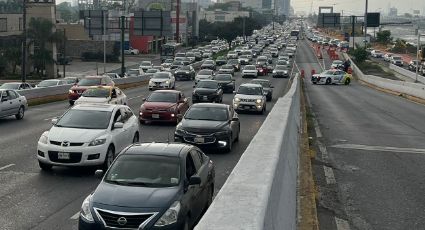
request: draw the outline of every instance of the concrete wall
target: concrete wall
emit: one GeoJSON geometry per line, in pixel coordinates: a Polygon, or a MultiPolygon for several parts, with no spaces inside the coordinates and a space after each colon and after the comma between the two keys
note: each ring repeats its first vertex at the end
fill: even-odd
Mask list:
{"type": "MultiPolygon", "coordinates": [[[[409,70],[407,70],[398,66],[391,64],[389,66],[390,70],[391,69],[402,75],[406,76],[414,80],[416,80],[416,73],[409,70]]],[[[425,78],[419,71],[418,74],[417,80],[420,82],[425,83],[425,78]]]]}
{"type": "Polygon", "coordinates": [[[0,36],[4,36],[21,35],[23,30],[22,18],[22,14],[0,14],[0,36]]]}
{"type": "Polygon", "coordinates": [[[211,205],[194,230],[257,230],[264,229],[285,230],[295,230],[297,219],[297,200],[296,195],[298,164],[300,121],[300,84],[297,76],[289,91],[284,97],[280,98],[249,145],[211,205]]]}
{"type": "Polygon", "coordinates": [[[361,70],[356,66],[345,52],[343,55],[345,59],[349,59],[352,64],[353,71],[359,79],[366,82],[376,86],[382,88],[401,93],[409,95],[423,99],[425,99],[425,85],[418,83],[413,83],[401,81],[397,81],[383,78],[371,75],[367,75],[363,74],[361,70]]]}

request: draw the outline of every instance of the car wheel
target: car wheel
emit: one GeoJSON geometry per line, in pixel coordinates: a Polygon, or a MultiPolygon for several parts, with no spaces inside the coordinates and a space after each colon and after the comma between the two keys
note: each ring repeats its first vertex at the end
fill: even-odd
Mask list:
{"type": "Polygon", "coordinates": [[[71,100],[69,102],[70,106],[73,106],[75,102],[71,100]]]}
{"type": "Polygon", "coordinates": [[[131,143],[138,143],[139,141],[139,134],[140,133],[136,132],[133,138],[133,142],[131,143]]]}
{"type": "Polygon", "coordinates": [[[325,84],[327,85],[331,84],[331,78],[327,78],[325,84]]]}
{"type": "Polygon", "coordinates": [[[212,204],[213,198],[214,189],[214,185],[212,184],[209,189],[208,194],[208,198],[204,212],[205,211],[206,213],[206,211],[210,206],[212,204]]]}
{"type": "Polygon", "coordinates": [[[344,83],[344,85],[349,85],[351,80],[349,79],[351,78],[347,78],[344,83]]]}
{"type": "Polygon", "coordinates": [[[231,133],[228,140],[228,144],[226,148],[225,147],[225,152],[229,153],[230,151],[231,153],[233,142],[232,134],[233,135],[232,133],[231,133]]]}
{"type": "Polygon", "coordinates": [[[109,146],[109,147],[106,154],[104,163],[102,167],[103,171],[106,172],[113,162],[115,158],[115,151],[113,146],[109,146]]]}
{"type": "Polygon", "coordinates": [[[19,109],[18,113],[15,115],[16,119],[19,120],[23,119],[25,110],[23,106],[22,105],[19,109]]]}
{"type": "Polygon", "coordinates": [[[238,131],[237,135],[235,139],[235,142],[238,142],[239,141],[240,129],[240,125],[239,123],[238,131]]]}
{"type": "Polygon", "coordinates": [[[189,219],[188,215],[185,219],[184,223],[182,227],[183,230],[190,230],[189,223],[189,219]]]}
{"type": "Polygon", "coordinates": [[[39,167],[44,171],[50,171],[52,169],[52,165],[44,163],[40,161],[37,163],[39,163],[39,167]]]}

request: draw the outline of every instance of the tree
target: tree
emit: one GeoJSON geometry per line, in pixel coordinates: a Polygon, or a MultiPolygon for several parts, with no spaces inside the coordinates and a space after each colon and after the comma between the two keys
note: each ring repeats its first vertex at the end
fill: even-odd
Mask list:
{"type": "Polygon", "coordinates": [[[46,48],[47,44],[52,43],[61,42],[64,38],[62,32],[54,32],[54,24],[50,21],[46,19],[42,18],[31,18],[29,24],[28,33],[27,31],[29,42],[27,48],[32,45],[34,46],[34,55],[30,58],[32,58],[34,62],[34,66],[38,73],[44,73],[47,64],[53,63],[54,59],[53,59],[51,51],[46,48]]]}
{"type": "Polygon", "coordinates": [[[59,3],[56,7],[56,9],[60,14],[61,18],[66,22],[74,22],[78,21],[79,17],[78,13],[78,9],[71,6],[72,5],[68,2],[64,2],[60,4],[59,3]]]}
{"type": "Polygon", "coordinates": [[[409,13],[405,13],[404,16],[404,17],[408,18],[412,18],[413,16],[413,15],[409,13]]]}
{"type": "Polygon", "coordinates": [[[355,58],[353,59],[357,62],[355,63],[362,63],[367,59],[368,55],[368,54],[365,48],[363,47],[358,47],[355,49],[353,49],[349,51],[349,54],[355,58]]]}
{"type": "Polygon", "coordinates": [[[377,35],[377,42],[378,42],[382,44],[386,44],[385,45],[390,43],[392,41],[391,32],[390,30],[383,30],[385,31],[378,32],[377,35]]]}
{"type": "Polygon", "coordinates": [[[4,56],[7,60],[9,64],[12,68],[12,73],[15,74],[17,66],[21,63],[21,49],[18,47],[9,47],[5,49],[4,56]]]}

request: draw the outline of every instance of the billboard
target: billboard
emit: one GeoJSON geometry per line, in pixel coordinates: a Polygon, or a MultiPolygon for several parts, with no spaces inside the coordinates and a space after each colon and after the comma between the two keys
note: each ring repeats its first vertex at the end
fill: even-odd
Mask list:
{"type": "Polygon", "coordinates": [[[136,35],[163,36],[172,36],[171,25],[171,11],[141,11],[136,11],[134,14],[134,32],[136,35]]]}
{"type": "Polygon", "coordinates": [[[320,13],[318,16],[317,27],[325,28],[328,27],[340,27],[340,13],[320,13]]]}
{"type": "Polygon", "coordinates": [[[102,35],[104,32],[104,26],[106,32],[108,29],[108,25],[107,21],[109,17],[108,12],[109,11],[97,10],[82,10],[84,11],[80,11],[80,18],[85,20],[84,21],[84,25],[85,31],[87,31],[89,35],[89,36],[98,35],[102,35]]]}
{"type": "Polygon", "coordinates": [[[367,13],[367,27],[379,27],[380,25],[380,13],[378,12],[373,12],[371,13],[367,13]]]}

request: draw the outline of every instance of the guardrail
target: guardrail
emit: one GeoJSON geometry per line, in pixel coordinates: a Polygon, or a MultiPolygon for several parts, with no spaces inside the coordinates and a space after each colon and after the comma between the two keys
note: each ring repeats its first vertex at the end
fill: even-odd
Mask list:
{"type": "MultiPolygon", "coordinates": [[[[389,64],[389,67],[390,69],[395,71],[400,74],[408,77],[414,80],[416,80],[416,73],[405,69],[400,67],[393,64],[389,64]]],[[[419,71],[417,78],[418,81],[424,83],[425,83],[425,78],[419,71]]]]}
{"type": "Polygon", "coordinates": [[[296,76],[288,93],[278,100],[261,127],[245,151],[208,210],[194,230],[261,230],[266,229],[295,230],[297,223],[297,198],[296,193],[297,183],[300,125],[300,86],[299,77],[296,76]]]}
{"type": "Polygon", "coordinates": [[[353,71],[359,79],[370,84],[374,85],[378,87],[405,94],[413,96],[418,98],[425,99],[425,85],[418,83],[413,83],[401,81],[397,81],[383,78],[372,75],[365,75],[355,64],[348,55],[344,53],[343,55],[346,60],[350,60],[353,71]]]}

